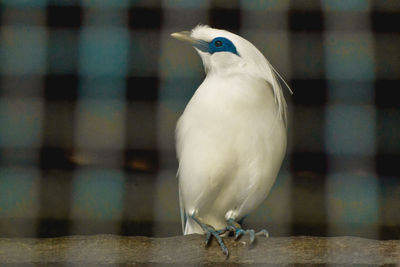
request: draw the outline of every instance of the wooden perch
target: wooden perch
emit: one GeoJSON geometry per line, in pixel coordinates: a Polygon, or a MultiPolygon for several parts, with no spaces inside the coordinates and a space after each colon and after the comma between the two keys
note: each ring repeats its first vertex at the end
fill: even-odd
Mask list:
{"type": "Polygon", "coordinates": [[[204,248],[204,236],[198,235],[180,236],[165,238],[131,237],[124,237],[113,235],[96,235],[94,236],[77,236],[42,239],[18,238],[0,238],[0,265],[14,266],[27,265],[34,263],[47,266],[63,264],[70,266],[106,266],[114,264],[123,264],[118,266],[142,263],[160,265],[183,266],[203,264],[210,265],[216,263],[227,266],[242,264],[247,266],[264,264],[269,265],[303,264],[376,265],[400,263],[400,240],[383,241],[352,237],[278,237],[266,238],[258,237],[253,247],[248,247],[248,237],[243,237],[240,241],[235,241],[230,237],[224,239],[230,253],[229,259],[225,258],[214,239],[209,248],[204,248]]]}

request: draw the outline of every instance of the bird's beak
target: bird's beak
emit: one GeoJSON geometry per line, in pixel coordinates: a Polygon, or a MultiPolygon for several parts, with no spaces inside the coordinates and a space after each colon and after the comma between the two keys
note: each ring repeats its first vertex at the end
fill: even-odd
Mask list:
{"type": "Polygon", "coordinates": [[[196,48],[204,52],[209,52],[209,45],[206,41],[198,39],[192,37],[189,31],[182,31],[180,32],[172,33],[171,36],[179,40],[183,41],[188,42],[194,46],[196,48]]]}
{"type": "Polygon", "coordinates": [[[171,36],[179,40],[184,41],[195,44],[196,39],[192,37],[191,36],[189,31],[182,31],[180,32],[176,32],[171,34],[171,36]]]}

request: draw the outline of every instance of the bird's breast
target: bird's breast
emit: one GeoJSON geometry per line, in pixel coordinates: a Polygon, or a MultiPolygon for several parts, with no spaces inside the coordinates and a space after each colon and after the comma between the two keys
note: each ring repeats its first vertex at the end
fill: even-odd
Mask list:
{"type": "Polygon", "coordinates": [[[202,123],[211,124],[216,123],[220,126],[240,126],[249,123],[268,123],[269,120],[275,119],[277,110],[271,85],[262,79],[255,78],[249,75],[209,75],[204,81],[197,90],[187,106],[183,115],[189,117],[197,123],[202,123]]]}
{"type": "Polygon", "coordinates": [[[282,121],[278,113],[272,90],[269,84],[261,79],[257,79],[244,75],[245,76],[211,77],[207,77],[189,102],[177,125],[177,146],[178,156],[184,147],[194,150],[202,151],[206,148],[213,151],[214,154],[223,151],[227,154],[229,153],[242,154],[246,152],[252,147],[265,149],[265,146],[271,146],[270,142],[282,142],[286,137],[285,129],[282,121]]]}

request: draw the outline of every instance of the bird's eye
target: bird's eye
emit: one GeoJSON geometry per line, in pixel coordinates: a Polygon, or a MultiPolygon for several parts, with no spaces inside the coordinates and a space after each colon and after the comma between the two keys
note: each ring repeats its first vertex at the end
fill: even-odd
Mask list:
{"type": "Polygon", "coordinates": [[[239,55],[233,43],[228,39],[224,37],[217,37],[212,40],[212,41],[208,43],[208,52],[211,54],[218,52],[230,52],[234,54],[239,55]]]}
{"type": "Polygon", "coordinates": [[[215,46],[218,47],[222,46],[222,41],[218,40],[215,42],[215,46]]]}

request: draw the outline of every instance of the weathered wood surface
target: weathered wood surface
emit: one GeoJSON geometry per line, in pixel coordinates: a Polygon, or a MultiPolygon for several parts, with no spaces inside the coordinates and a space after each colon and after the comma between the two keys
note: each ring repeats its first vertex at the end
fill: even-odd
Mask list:
{"type": "Polygon", "coordinates": [[[296,264],[302,265],[317,264],[350,265],[369,265],[400,264],[400,240],[383,241],[352,237],[279,237],[265,238],[259,237],[253,247],[249,248],[247,244],[247,236],[236,242],[230,237],[224,239],[230,253],[229,259],[224,256],[214,239],[209,248],[204,248],[204,236],[196,235],[180,236],[165,238],[131,237],[124,237],[113,235],[96,235],[94,236],[75,236],[58,238],[40,239],[16,238],[17,239],[0,238],[0,266],[29,266],[33,264],[52,266],[111,266],[117,264],[117,266],[150,264],[146,266],[159,265],[183,266],[194,265],[212,265],[216,263],[220,266],[258,266],[265,265],[278,266],[296,264]]]}

